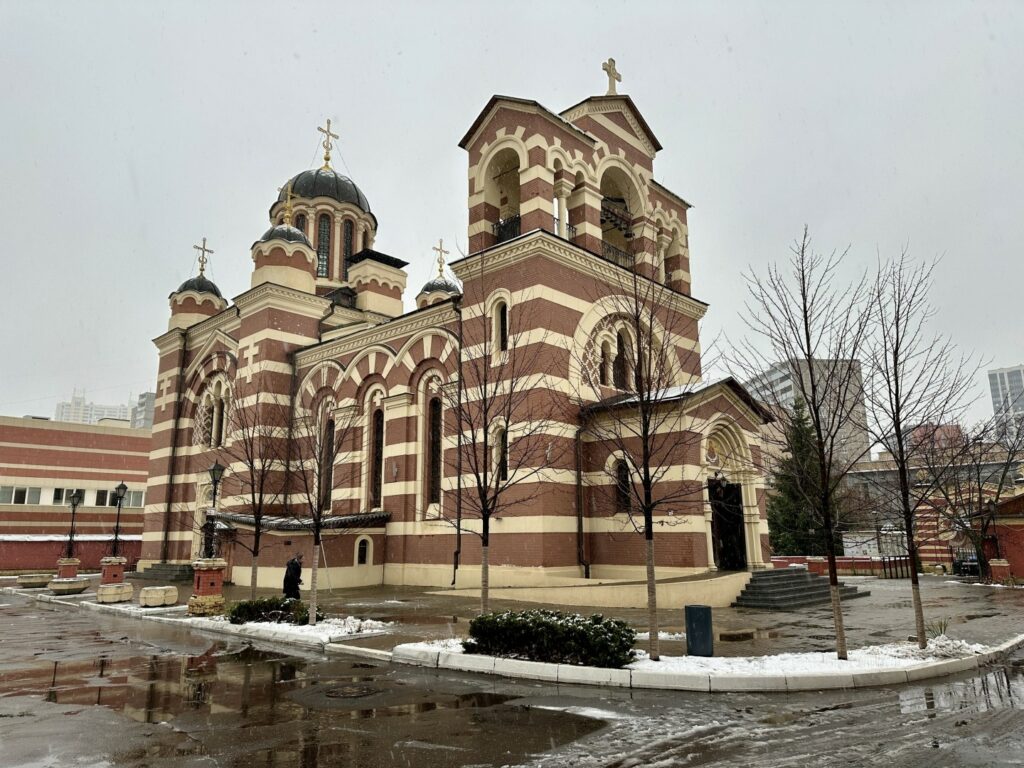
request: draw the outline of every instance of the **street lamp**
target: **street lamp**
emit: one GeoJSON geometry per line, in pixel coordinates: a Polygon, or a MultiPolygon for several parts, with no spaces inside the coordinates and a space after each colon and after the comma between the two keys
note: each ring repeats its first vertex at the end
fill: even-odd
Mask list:
{"type": "Polygon", "coordinates": [[[83,500],[81,490],[75,490],[69,499],[71,508],[71,520],[69,534],[65,553],[65,557],[69,559],[73,558],[75,527],[75,518],[77,509],[83,500]]]}
{"type": "Polygon", "coordinates": [[[1000,541],[997,520],[997,509],[998,505],[996,501],[989,499],[986,504],[991,520],[993,534],[995,541],[996,559],[1001,559],[1000,541]]]}
{"type": "Polygon", "coordinates": [[[111,552],[113,557],[119,557],[120,539],[120,520],[124,496],[128,490],[126,485],[122,481],[114,490],[117,501],[117,511],[111,552]]]}
{"type": "Polygon", "coordinates": [[[218,486],[226,469],[216,461],[208,470],[212,486],[212,502],[211,509],[207,511],[206,519],[203,526],[204,540],[204,550],[203,554],[204,558],[211,558],[215,557],[214,536],[215,525],[210,515],[211,510],[216,511],[217,492],[218,486]]]}

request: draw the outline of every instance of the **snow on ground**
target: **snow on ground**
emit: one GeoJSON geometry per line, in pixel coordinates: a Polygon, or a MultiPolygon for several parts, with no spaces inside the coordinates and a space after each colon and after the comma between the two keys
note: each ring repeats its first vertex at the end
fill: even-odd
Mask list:
{"type": "Polygon", "coordinates": [[[975,655],[990,650],[985,646],[951,639],[943,635],[929,641],[927,648],[922,650],[910,643],[895,643],[850,650],[846,661],[839,660],[834,653],[788,653],[758,657],[700,657],[692,656],[674,657],[662,656],[660,661],[651,661],[644,651],[637,651],[638,661],[628,665],[630,669],[668,671],[684,674],[723,674],[745,676],[771,675],[775,676],[847,673],[881,669],[906,668],[925,662],[975,655]]]}
{"type": "MultiPolygon", "coordinates": [[[[686,634],[682,632],[667,632],[661,631],[659,634],[659,640],[686,640],[686,634]]],[[[650,632],[641,632],[636,634],[636,640],[650,640],[650,632]]]]}
{"type": "MultiPolygon", "coordinates": [[[[269,622],[247,622],[241,625],[230,625],[231,633],[260,639],[283,640],[292,640],[304,643],[327,643],[353,635],[383,631],[390,627],[389,623],[349,616],[321,619],[316,625],[269,622]]],[[[209,623],[228,624],[225,616],[195,617],[182,620],[194,624],[197,628],[210,627],[209,623]]]]}
{"type": "Polygon", "coordinates": [[[1010,585],[997,583],[967,582],[948,580],[943,583],[950,584],[954,584],[970,586],[984,587],[1002,589],[1024,589],[1024,585],[1010,585]]]}

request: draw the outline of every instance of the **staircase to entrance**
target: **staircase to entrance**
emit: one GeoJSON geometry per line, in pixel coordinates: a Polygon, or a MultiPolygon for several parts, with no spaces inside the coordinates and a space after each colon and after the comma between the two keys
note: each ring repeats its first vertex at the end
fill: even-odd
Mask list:
{"type": "MultiPolygon", "coordinates": [[[[831,599],[828,578],[813,574],[802,568],[787,568],[771,570],[755,571],[748,583],[732,606],[768,610],[787,610],[829,603],[831,599]]],[[[840,595],[842,600],[868,596],[868,591],[845,585],[840,582],[840,595]]]]}

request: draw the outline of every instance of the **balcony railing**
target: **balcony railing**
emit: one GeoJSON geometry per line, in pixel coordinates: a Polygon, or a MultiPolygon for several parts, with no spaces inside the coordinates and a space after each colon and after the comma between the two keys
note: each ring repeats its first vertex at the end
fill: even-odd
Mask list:
{"type": "Polygon", "coordinates": [[[521,232],[521,216],[517,214],[499,220],[492,225],[492,231],[496,239],[496,243],[500,243],[519,236],[521,232]]]}
{"type": "Polygon", "coordinates": [[[602,242],[602,254],[603,258],[629,270],[633,267],[634,261],[633,255],[606,242],[602,242]]]}
{"type": "MultiPolygon", "coordinates": [[[[577,235],[577,228],[573,225],[566,223],[566,234],[565,238],[568,240],[574,240],[577,235]]],[[[559,232],[559,221],[557,217],[553,217],[553,226],[552,233],[557,235],[559,232]]]]}

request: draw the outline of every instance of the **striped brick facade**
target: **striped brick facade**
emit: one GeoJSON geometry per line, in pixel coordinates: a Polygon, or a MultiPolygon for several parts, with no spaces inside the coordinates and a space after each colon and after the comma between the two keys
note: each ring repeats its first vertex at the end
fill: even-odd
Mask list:
{"type": "MultiPolygon", "coordinates": [[[[520,375],[532,386],[518,422],[506,425],[510,436],[543,412],[547,463],[532,481],[509,490],[511,503],[491,525],[491,585],[541,584],[584,575],[630,578],[643,575],[643,542],[625,518],[608,509],[610,445],[580,431],[580,406],[617,394],[613,386],[590,387],[581,362],[613,321],[613,301],[632,269],[665,292],[656,312],[659,325],[672,328],[673,385],[692,388],[695,396],[665,406],[679,411],[672,427],[688,435],[687,448],[670,457],[664,482],[685,490],[684,500],[661,514],[655,552],[661,574],[690,574],[716,568],[706,479],[722,469],[742,488],[742,545],[749,568],[765,567],[767,538],[760,457],[760,416],[735,384],[701,386],[698,326],[707,306],[692,297],[686,203],[651,178],[658,143],[628,96],[591,98],[558,115],[530,101],[494,97],[460,144],[469,154],[469,255],[450,265],[462,284],[462,295],[421,291],[417,310],[403,315],[394,310],[405,286],[405,274],[389,256],[373,255],[351,267],[340,287],[353,289],[355,302],[340,301],[313,278],[310,246],[271,238],[254,244],[252,288],[223,310],[184,329],[174,326],[155,341],[160,354],[142,562],[189,562],[199,551],[198,527],[211,500],[206,468],[224,454],[215,447],[219,408],[262,408],[269,418],[293,426],[307,414],[334,422],[339,446],[332,470],[331,516],[385,514],[388,522],[326,531],[322,561],[334,585],[375,583],[473,586],[479,583],[479,520],[464,519],[461,537],[451,523],[457,506],[457,428],[448,397],[461,377],[468,402],[480,388],[467,371],[495,361],[496,307],[503,305],[518,344],[505,354],[521,356],[520,375]],[[427,485],[429,402],[444,393],[440,502],[432,502],[427,485]],[[705,461],[710,439],[731,447],[729,467],[705,461]],[[383,421],[381,477],[373,477],[377,418],[383,421]],[[360,536],[373,557],[359,564],[360,536]],[[380,505],[372,503],[379,482],[380,505]]],[[[293,431],[271,513],[285,519],[306,515],[296,483],[304,444],[293,431]]],[[[262,585],[277,585],[290,549],[310,549],[308,534],[274,530],[262,585]]],[[[217,509],[242,514],[246,505],[228,474],[217,509]]],[[[236,583],[248,583],[244,547],[228,556],[236,583]]],[[[295,210],[333,211],[331,201],[295,199],[295,210]]],[[[250,533],[239,523],[231,535],[243,541],[250,533]]],[[[270,220],[277,223],[282,206],[274,204],[270,220]]]]}
{"type": "Polygon", "coordinates": [[[76,542],[75,551],[85,568],[98,568],[99,558],[108,555],[117,511],[110,501],[114,488],[123,481],[128,488],[121,515],[122,552],[132,563],[138,558],[143,524],[143,502],[151,443],[149,430],[115,426],[87,425],[26,418],[0,417],[0,571],[50,570],[56,568],[56,559],[61,556],[71,523],[70,494],[78,488],[85,495],[75,514],[76,542]]]}

